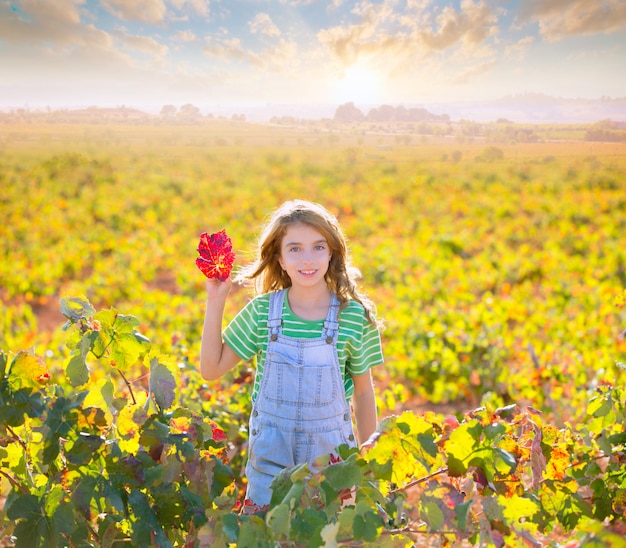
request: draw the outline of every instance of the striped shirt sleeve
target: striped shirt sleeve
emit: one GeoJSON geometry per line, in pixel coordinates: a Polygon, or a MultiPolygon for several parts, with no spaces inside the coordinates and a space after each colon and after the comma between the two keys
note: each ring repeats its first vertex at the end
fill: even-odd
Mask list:
{"type": "MultiPolygon", "coordinates": [[[[249,360],[260,352],[262,336],[260,325],[265,326],[266,321],[260,322],[259,320],[262,315],[265,308],[265,317],[267,317],[267,308],[262,305],[261,298],[256,298],[247,303],[247,304],[224,329],[223,336],[224,340],[238,356],[244,360],[249,360]]],[[[265,327],[265,338],[267,335],[267,328],[265,327]]]]}
{"type": "Polygon", "coordinates": [[[346,331],[346,374],[359,376],[366,373],[371,368],[384,362],[381,339],[379,330],[367,320],[362,306],[355,301],[351,301],[349,306],[342,312],[341,321],[346,331]]]}

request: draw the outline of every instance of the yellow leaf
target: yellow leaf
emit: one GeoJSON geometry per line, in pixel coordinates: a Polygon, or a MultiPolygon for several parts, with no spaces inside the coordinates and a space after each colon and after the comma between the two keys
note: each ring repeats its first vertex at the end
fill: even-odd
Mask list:
{"type": "Polygon", "coordinates": [[[545,479],[554,479],[561,480],[564,478],[566,470],[570,464],[570,456],[566,450],[557,446],[552,449],[549,461],[548,461],[544,475],[545,479]]]}

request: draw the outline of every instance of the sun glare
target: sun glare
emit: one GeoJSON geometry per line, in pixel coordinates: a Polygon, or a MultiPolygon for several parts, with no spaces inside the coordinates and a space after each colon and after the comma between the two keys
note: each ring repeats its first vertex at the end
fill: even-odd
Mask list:
{"type": "Polygon", "coordinates": [[[355,65],[345,69],[343,76],[337,81],[335,89],[335,99],[341,104],[351,102],[358,104],[371,104],[379,102],[380,83],[376,73],[362,66],[355,65]]]}

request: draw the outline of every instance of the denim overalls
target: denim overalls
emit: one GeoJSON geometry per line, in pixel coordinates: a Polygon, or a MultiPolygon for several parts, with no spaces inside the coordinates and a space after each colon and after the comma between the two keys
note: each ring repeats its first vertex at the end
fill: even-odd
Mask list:
{"type": "Polygon", "coordinates": [[[258,395],[253,405],[250,421],[249,454],[246,472],[248,483],[246,498],[259,506],[269,504],[271,497],[270,483],[281,470],[308,462],[313,470],[315,458],[333,451],[341,444],[355,445],[350,409],[347,402],[337,352],[339,302],[334,292],[321,336],[313,339],[288,337],[282,334],[282,310],[286,291],[281,290],[270,294],[269,330],[266,360],[258,395]]]}

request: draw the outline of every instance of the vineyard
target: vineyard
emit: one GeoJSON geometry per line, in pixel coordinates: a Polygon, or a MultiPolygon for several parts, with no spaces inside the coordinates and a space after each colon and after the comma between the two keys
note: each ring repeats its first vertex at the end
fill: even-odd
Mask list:
{"type": "MultiPolygon", "coordinates": [[[[86,546],[399,547],[422,546],[626,546],[626,144],[593,142],[488,143],[463,134],[433,140],[319,125],[305,128],[264,126],[216,119],[205,126],[5,124],[0,127],[0,301],[0,546],[86,546]],[[383,341],[386,363],[374,370],[380,422],[374,445],[361,451],[343,447],[312,471],[302,466],[278,476],[268,511],[250,515],[243,506],[247,429],[254,364],[246,362],[219,381],[208,383],[199,375],[199,354],[204,308],[204,278],[194,264],[199,234],[227,229],[241,266],[252,259],[260,226],[278,203],[297,197],[320,202],[338,216],[367,290],[385,323],[383,341]]],[[[248,288],[234,287],[224,317],[230,320],[252,295],[248,288]]]]}

